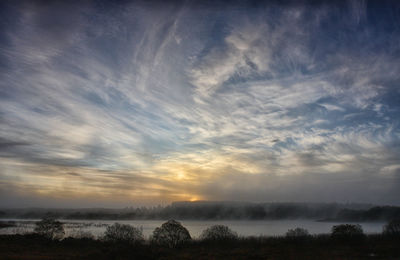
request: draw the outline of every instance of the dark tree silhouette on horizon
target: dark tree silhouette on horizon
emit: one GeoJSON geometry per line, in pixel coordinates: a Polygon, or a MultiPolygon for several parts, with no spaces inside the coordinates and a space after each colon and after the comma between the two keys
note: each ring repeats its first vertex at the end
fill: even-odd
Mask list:
{"type": "Polygon", "coordinates": [[[37,222],[35,227],[34,232],[45,237],[49,239],[55,240],[59,240],[63,238],[65,234],[64,228],[62,223],[59,221],[50,216],[45,216],[41,221],[37,222]]]}
{"type": "Polygon", "coordinates": [[[310,237],[310,235],[307,229],[296,227],[298,228],[292,229],[290,229],[287,231],[285,236],[289,238],[305,238],[310,237]]]}
{"type": "Polygon", "coordinates": [[[191,240],[191,237],[189,232],[186,228],[182,226],[180,222],[173,220],[169,220],[160,226],[162,227],[158,227],[153,231],[152,242],[160,245],[164,245],[169,247],[174,248],[191,240]]]}
{"type": "Polygon", "coordinates": [[[332,227],[331,237],[335,239],[344,240],[351,240],[360,239],[365,237],[365,235],[361,226],[362,225],[356,224],[342,224],[340,225],[336,225],[332,227]]]}
{"type": "Polygon", "coordinates": [[[230,229],[228,226],[222,225],[214,225],[204,230],[200,236],[200,239],[205,240],[218,241],[222,241],[233,240],[238,238],[238,234],[230,229]]]}
{"type": "Polygon", "coordinates": [[[140,243],[144,242],[144,237],[141,229],[125,224],[114,223],[113,225],[107,227],[107,228],[104,234],[104,240],[110,242],[115,242],[135,244],[136,243],[140,243]]]}
{"type": "Polygon", "coordinates": [[[400,219],[396,219],[389,221],[383,228],[383,233],[384,235],[400,237],[400,219]]]}

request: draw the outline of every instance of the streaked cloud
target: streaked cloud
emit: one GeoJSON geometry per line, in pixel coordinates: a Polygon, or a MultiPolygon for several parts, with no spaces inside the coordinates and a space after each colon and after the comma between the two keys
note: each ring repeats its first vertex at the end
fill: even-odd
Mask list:
{"type": "Polygon", "coordinates": [[[137,1],[116,4],[99,1],[75,2],[59,2],[22,1],[3,3],[0,44],[0,190],[2,197],[0,205],[51,205],[53,199],[64,205],[119,205],[167,203],[174,200],[211,199],[216,200],[291,201],[350,201],[398,204],[400,152],[399,109],[399,49],[398,6],[395,2],[389,2],[377,9],[373,1],[351,1],[341,4],[325,2],[312,4],[307,1],[289,4],[268,2],[255,6],[244,3],[178,2],[170,3],[137,1]]]}

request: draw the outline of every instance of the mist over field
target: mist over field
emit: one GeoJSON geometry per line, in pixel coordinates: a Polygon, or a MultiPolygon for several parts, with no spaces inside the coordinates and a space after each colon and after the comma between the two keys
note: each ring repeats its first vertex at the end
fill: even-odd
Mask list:
{"type": "Polygon", "coordinates": [[[276,223],[285,225],[284,220],[304,220],[324,222],[381,222],[381,223],[400,218],[400,207],[349,203],[345,204],[333,203],[261,203],[239,202],[223,202],[199,201],[197,202],[175,202],[166,206],[142,207],[129,207],[117,209],[105,208],[4,208],[0,209],[0,219],[21,221],[25,219],[30,220],[35,220],[44,218],[49,216],[67,221],[72,220],[94,221],[105,220],[119,221],[136,220],[166,220],[171,219],[188,220],[195,220],[206,223],[210,221],[251,221],[277,221],[276,223]]]}

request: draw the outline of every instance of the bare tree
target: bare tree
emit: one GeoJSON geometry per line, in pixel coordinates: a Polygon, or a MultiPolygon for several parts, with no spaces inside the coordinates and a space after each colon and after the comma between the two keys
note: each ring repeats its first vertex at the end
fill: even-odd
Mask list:
{"type": "Polygon", "coordinates": [[[307,229],[296,227],[298,228],[293,229],[289,229],[286,233],[286,237],[291,238],[306,238],[310,236],[308,231],[307,229]]]}
{"type": "Polygon", "coordinates": [[[107,227],[107,228],[104,234],[104,240],[109,242],[132,243],[130,244],[138,243],[142,243],[144,240],[143,234],[141,229],[129,225],[123,224],[115,223],[112,225],[107,227]]]}
{"type": "Polygon", "coordinates": [[[37,222],[34,231],[35,232],[49,239],[58,240],[63,238],[65,234],[64,228],[62,223],[55,219],[51,217],[46,217],[41,220],[41,221],[37,222]]]}
{"type": "Polygon", "coordinates": [[[392,220],[384,226],[383,230],[383,234],[386,235],[391,236],[395,236],[400,237],[400,219],[394,219],[396,220],[392,220]]]}
{"type": "Polygon", "coordinates": [[[224,225],[214,225],[204,230],[200,236],[200,239],[205,240],[221,241],[232,240],[237,239],[238,237],[237,233],[233,231],[228,227],[224,225]]]}
{"type": "Polygon", "coordinates": [[[332,227],[331,237],[333,238],[346,239],[351,239],[362,238],[365,236],[362,228],[361,225],[357,224],[343,224],[339,225],[336,225],[332,227]]]}
{"type": "Polygon", "coordinates": [[[181,225],[181,223],[174,220],[168,220],[168,221],[162,224],[161,227],[157,227],[153,232],[152,241],[157,244],[164,245],[165,245],[171,248],[177,247],[177,246],[182,244],[191,240],[191,238],[190,234],[186,228],[181,225]]]}

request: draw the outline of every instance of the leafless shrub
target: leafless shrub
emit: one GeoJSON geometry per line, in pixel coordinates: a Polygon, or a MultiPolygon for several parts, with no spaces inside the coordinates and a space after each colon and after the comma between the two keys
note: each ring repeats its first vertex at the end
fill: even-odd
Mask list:
{"type": "Polygon", "coordinates": [[[130,225],[115,223],[112,225],[107,227],[106,231],[105,231],[103,239],[106,241],[111,242],[136,243],[142,243],[144,240],[143,233],[141,228],[137,228],[130,225]]]}
{"type": "Polygon", "coordinates": [[[168,246],[168,247],[173,248],[178,246],[191,240],[191,238],[190,234],[186,228],[181,225],[182,224],[174,220],[169,220],[160,227],[158,227],[153,231],[152,242],[156,243],[156,244],[168,246]]]}
{"type": "Polygon", "coordinates": [[[200,239],[205,240],[221,241],[232,240],[237,239],[238,237],[237,233],[233,231],[228,227],[224,225],[214,225],[204,230],[200,236],[200,239]]]}
{"type": "Polygon", "coordinates": [[[58,240],[62,239],[64,237],[65,233],[64,228],[62,223],[55,219],[51,217],[46,217],[41,220],[41,221],[37,222],[35,227],[34,232],[39,234],[49,239],[58,240]]]}

